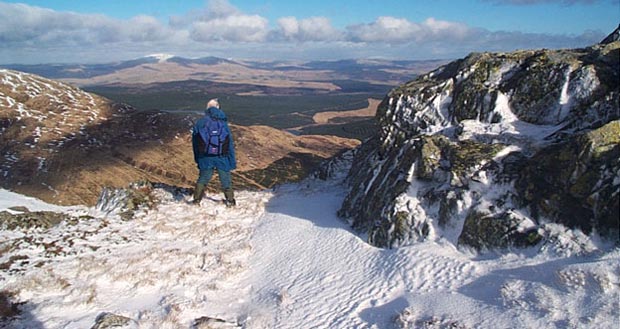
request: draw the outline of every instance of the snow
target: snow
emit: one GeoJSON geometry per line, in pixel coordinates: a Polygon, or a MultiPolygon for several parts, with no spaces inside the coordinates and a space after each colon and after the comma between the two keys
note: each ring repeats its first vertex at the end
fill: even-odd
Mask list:
{"type": "Polygon", "coordinates": [[[498,91],[495,106],[488,119],[492,118],[494,114],[498,114],[502,119],[496,123],[485,122],[477,120],[462,120],[459,125],[461,131],[458,137],[461,140],[467,140],[471,139],[493,144],[494,143],[503,143],[512,144],[527,153],[531,150],[549,142],[545,138],[562,129],[562,125],[540,125],[529,123],[519,119],[513,112],[509,103],[509,98],[503,93],[498,91]]]}
{"type": "Polygon", "coordinates": [[[555,328],[576,327],[617,328],[619,324],[620,276],[620,250],[607,247],[596,239],[554,225],[559,242],[545,248],[478,254],[459,249],[451,242],[441,237],[394,250],[380,249],[370,246],[335,215],[346,193],[342,183],[309,180],[302,183],[283,186],[273,191],[238,191],[237,196],[239,207],[226,209],[218,195],[210,195],[198,206],[188,204],[189,196],[162,189],[154,190],[159,202],[155,209],[139,211],[131,221],[121,220],[114,211],[54,206],[4,190],[0,190],[0,211],[15,205],[24,205],[33,210],[49,210],[92,215],[76,224],[63,223],[48,230],[0,230],[0,264],[6,263],[12,256],[28,256],[27,262],[14,262],[10,269],[0,271],[0,290],[15,293],[15,302],[24,302],[22,316],[9,324],[15,328],[90,328],[99,314],[107,312],[128,317],[133,321],[126,327],[149,328],[189,328],[195,319],[206,316],[222,319],[245,328],[521,328],[555,328]],[[588,240],[587,253],[573,244],[588,240]],[[56,252],[45,249],[54,244],[56,252]]]}
{"type": "Polygon", "coordinates": [[[20,213],[15,211],[8,209],[15,206],[23,206],[27,208],[31,211],[43,211],[64,212],[68,212],[74,209],[78,209],[81,207],[65,207],[49,204],[35,198],[23,196],[23,195],[2,189],[0,189],[0,212],[5,211],[13,213],[20,213]]]}
{"type": "Polygon", "coordinates": [[[567,70],[565,74],[565,81],[562,87],[561,92],[559,103],[560,107],[557,120],[556,122],[560,122],[564,120],[568,114],[572,106],[572,101],[571,96],[568,91],[570,82],[570,77],[571,71],[567,70]]]}
{"type": "Polygon", "coordinates": [[[153,54],[146,56],[147,58],[150,57],[157,59],[159,62],[160,63],[166,62],[169,59],[175,57],[175,55],[167,54],[163,53],[159,53],[157,54],[153,54]]]}

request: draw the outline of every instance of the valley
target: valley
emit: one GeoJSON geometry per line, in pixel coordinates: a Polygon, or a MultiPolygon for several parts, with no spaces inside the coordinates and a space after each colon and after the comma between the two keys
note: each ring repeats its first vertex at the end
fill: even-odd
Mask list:
{"type": "Polygon", "coordinates": [[[376,105],[369,106],[369,99],[381,100],[395,86],[448,62],[443,60],[409,61],[371,60],[349,60],[302,62],[233,60],[214,57],[190,59],[167,55],[153,55],[133,60],[116,63],[101,64],[7,65],[7,68],[40,75],[47,78],[56,79],[111,100],[116,103],[127,104],[139,111],[190,114],[202,112],[205,101],[211,98],[218,98],[232,123],[245,126],[262,125],[293,131],[297,134],[332,135],[360,140],[366,139],[374,126],[372,109],[364,119],[347,117],[333,122],[317,124],[313,118],[317,113],[349,111],[372,107],[376,109],[376,105]]]}
{"type": "MultiPolygon", "coordinates": [[[[192,188],[197,175],[192,153],[190,131],[193,124],[202,114],[206,100],[218,97],[229,119],[237,147],[238,169],[233,174],[234,186],[239,189],[264,189],[305,178],[326,159],[358,145],[377,131],[374,115],[381,100],[392,87],[391,83],[411,79],[419,70],[439,63],[435,61],[403,63],[349,61],[302,63],[250,63],[211,58],[192,60],[171,57],[164,59],[148,57],[139,60],[105,65],[40,65],[10,67],[19,71],[0,69],[0,96],[3,155],[0,165],[4,179],[1,187],[58,204],[94,204],[104,187],[124,187],[134,181],[152,181],[182,188],[192,188]]],[[[208,190],[218,193],[217,182],[212,182],[208,190]]]]}

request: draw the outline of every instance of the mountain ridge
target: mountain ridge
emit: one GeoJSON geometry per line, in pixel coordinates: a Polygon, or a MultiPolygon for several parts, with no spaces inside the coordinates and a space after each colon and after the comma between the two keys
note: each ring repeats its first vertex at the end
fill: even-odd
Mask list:
{"type": "Polygon", "coordinates": [[[352,60],[304,62],[292,61],[268,61],[234,60],[210,56],[197,58],[187,58],[166,54],[156,54],[126,61],[98,64],[50,64],[28,65],[0,65],[6,68],[39,75],[52,79],[57,79],[80,86],[106,85],[116,83],[131,85],[148,83],[193,80],[198,79],[228,83],[250,83],[256,85],[283,86],[287,87],[295,86],[320,90],[332,90],[337,89],[329,82],[333,80],[354,80],[393,86],[410,79],[412,75],[424,73],[447,61],[437,60],[428,61],[352,60]],[[152,74],[159,71],[158,75],[152,74]]]}

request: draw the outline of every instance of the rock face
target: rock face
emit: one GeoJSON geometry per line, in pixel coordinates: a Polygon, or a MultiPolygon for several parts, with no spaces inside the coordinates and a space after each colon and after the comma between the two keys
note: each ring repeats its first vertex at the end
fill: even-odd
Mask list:
{"type": "Polygon", "coordinates": [[[474,53],[461,60],[455,61],[391,91],[380,106],[376,117],[380,124],[380,131],[356,150],[355,167],[349,174],[350,191],[338,213],[356,229],[367,233],[371,244],[383,247],[394,247],[425,239],[446,239],[455,244],[482,249],[533,245],[548,236],[546,224],[555,223],[582,230],[587,234],[595,231],[618,241],[618,201],[620,194],[620,115],[619,102],[620,42],[613,41],[583,49],[524,51],[509,53],[474,53]]]}
{"type": "Polygon", "coordinates": [[[616,41],[620,41],[620,23],[619,26],[609,35],[603,40],[602,39],[601,44],[607,44],[612,43],[616,41]]]}

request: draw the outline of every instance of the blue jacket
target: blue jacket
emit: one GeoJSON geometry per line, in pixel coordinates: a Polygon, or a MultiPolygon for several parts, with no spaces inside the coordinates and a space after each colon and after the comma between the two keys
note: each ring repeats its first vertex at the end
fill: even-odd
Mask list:
{"type": "Polygon", "coordinates": [[[227,118],[224,112],[217,108],[212,107],[205,110],[205,116],[197,121],[192,130],[192,140],[194,159],[200,170],[215,168],[226,171],[230,171],[236,168],[236,163],[235,152],[232,134],[228,125],[227,118]],[[225,122],[225,127],[228,131],[229,137],[229,153],[219,156],[210,156],[202,155],[198,148],[200,136],[198,127],[203,126],[206,120],[206,116],[210,116],[211,118],[220,120],[225,122]]]}

